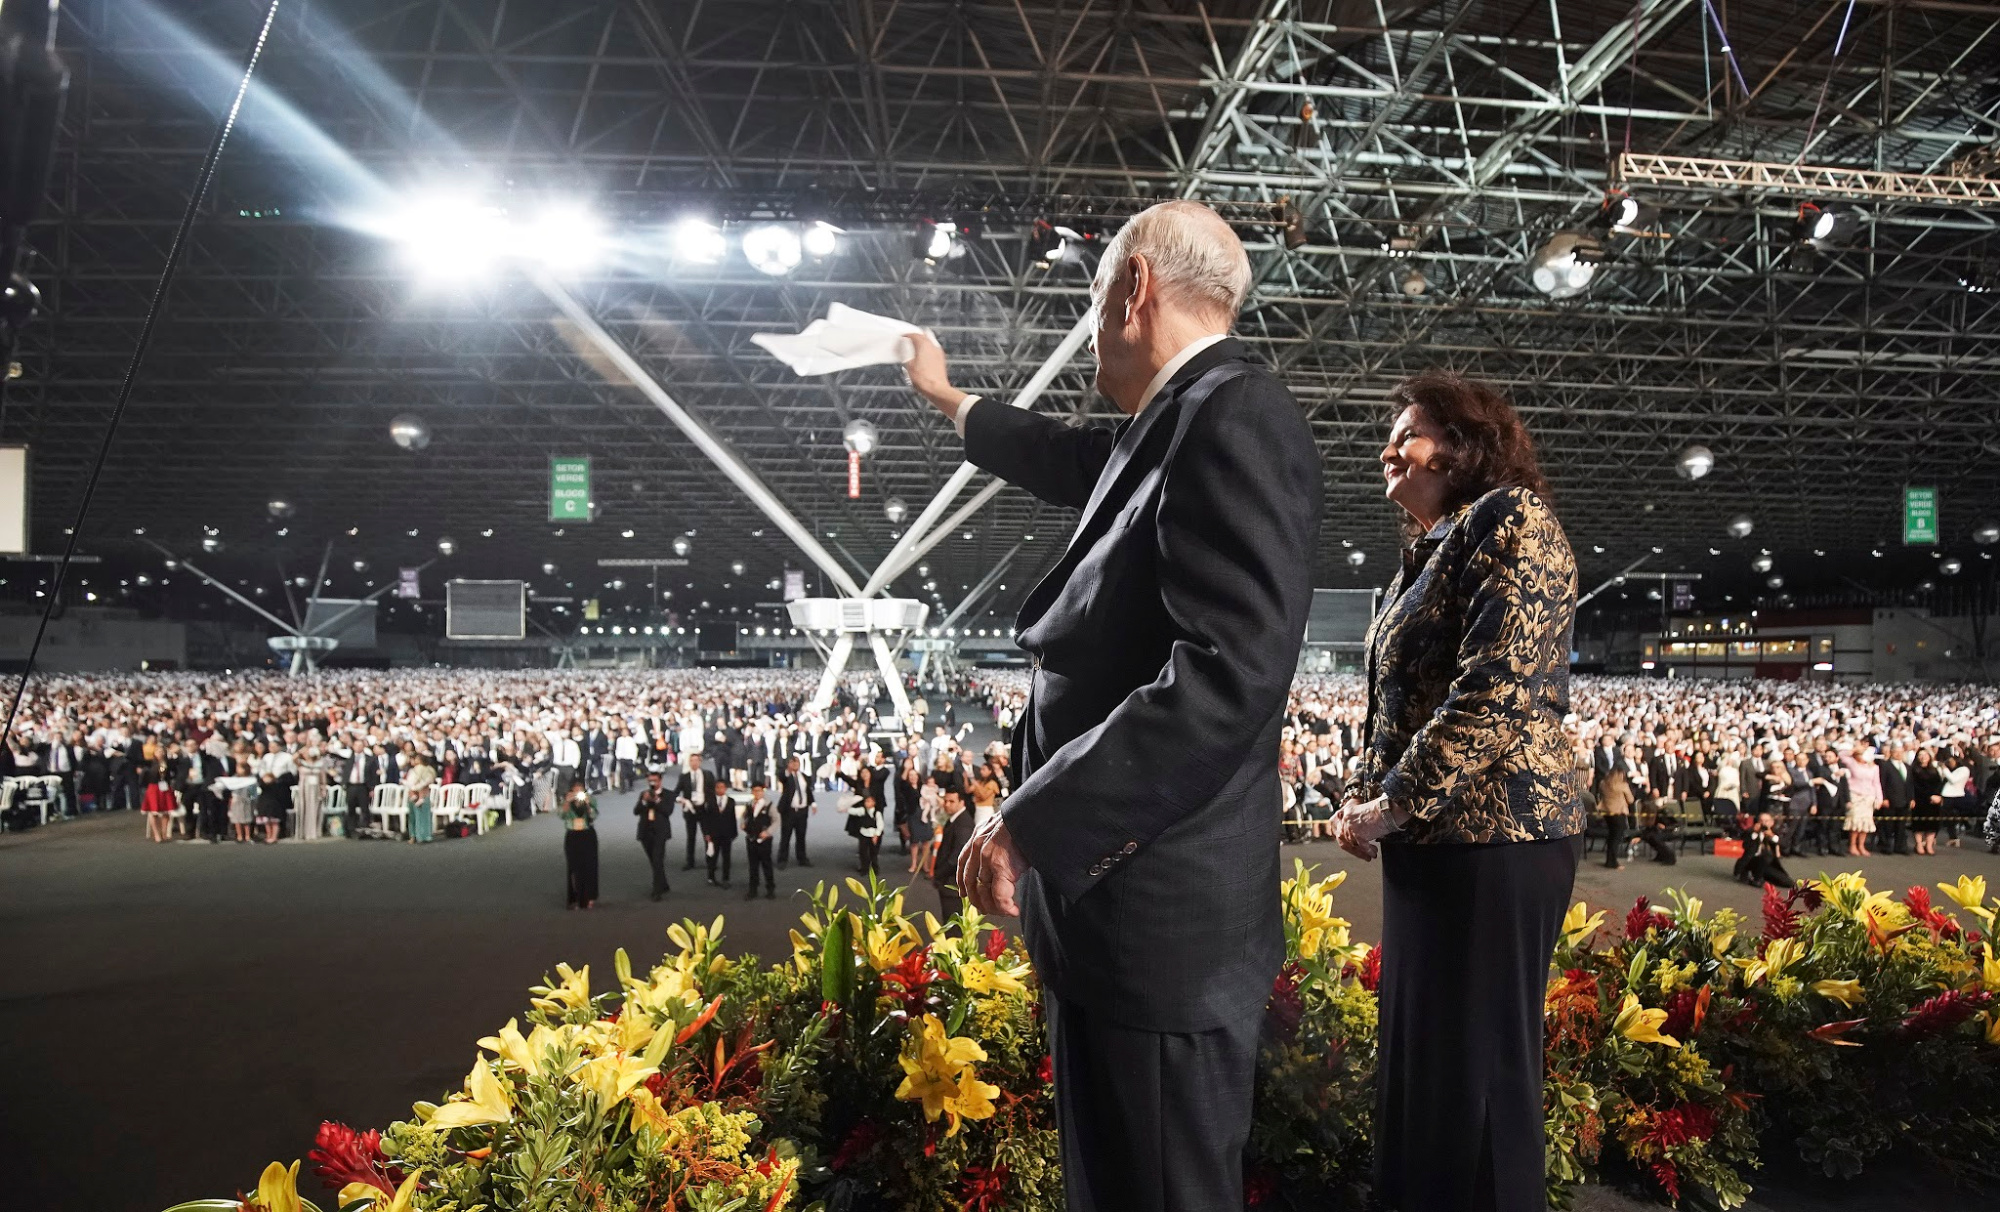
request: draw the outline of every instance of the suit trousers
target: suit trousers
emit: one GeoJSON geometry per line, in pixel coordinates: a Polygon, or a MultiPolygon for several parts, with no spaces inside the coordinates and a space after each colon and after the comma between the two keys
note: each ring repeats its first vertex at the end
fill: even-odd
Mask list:
{"type": "Polygon", "coordinates": [[[671,837],[664,819],[654,827],[647,829],[639,835],[639,841],[646,855],[651,871],[652,884],[651,893],[657,897],[670,891],[665,865],[666,846],[671,837]]]}
{"type": "Polygon", "coordinates": [[[1250,1016],[1209,1031],[1167,1034],[1128,1027],[1043,991],[1053,1065],[1061,1159],[1068,1212],[1240,1212],[1244,1207],[1243,1156],[1249,1137],[1261,1016],[1250,1016]]]}
{"type": "Polygon", "coordinates": [[[754,895],[758,887],[761,874],[763,887],[768,891],[775,892],[775,882],[772,858],[773,843],[768,839],[760,841],[746,838],[746,863],[749,894],[754,895]]]}
{"type": "Polygon", "coordinates": [[[1551,953],[1571,892],[1583,844],[1580,837],[1487,845],[1390,843],[1382,846],[1384,915],[1379,1013],[1375,1198],[1390,1212],[1542,1212],[1548,1204],[1545,1183],[1543,1010],[1551,953]]]}
{"type": "Polygon", "coordinates": [[[732,870],[732,854],[734,838],[708,839],[714,850],[707,855],[707,878],[712,882],[716,881],[718,864],[720,864],[720,882],[726,883],[730,882],[732,870]]]}
{"type": "Polygon", "coordinates": [[[806,852],[806,833],[809,808],[799,808],[780,812],[780,834],[777,851],[777,862],[784,865],[795,852],[797,861],[803,864],[809,864],[806,852]]]}
{"type": "Polygon", "coordinates": [[[697,813],[683,811],[682,815],[684,824],[684,830],[687,840],[685,869],[692,870],[696,867],[697,854],[703,835],[699,825],[699,817],[697,813]]]}

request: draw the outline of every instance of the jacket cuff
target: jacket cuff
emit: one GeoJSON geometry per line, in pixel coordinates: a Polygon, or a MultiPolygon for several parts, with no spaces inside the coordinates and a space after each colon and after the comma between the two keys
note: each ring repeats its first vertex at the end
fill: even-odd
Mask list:
{"type": "Polygon", "coordinates": [[[1040,829],[1033,815],[1017,794],[1001,804],[1000,813],[1007,826],[1010,838],[1028,866],[1040,875],[1045,886],[1069,903],[1073,903],[1089,892],[1101,878],[1140,848],[1136,839],[1129,839],[1120,845],[1109,847],[1109,854],[1092,856],[1078,854],[1089,847],[1074,844],[1081,839],[1060,836],[1040,829]]]}

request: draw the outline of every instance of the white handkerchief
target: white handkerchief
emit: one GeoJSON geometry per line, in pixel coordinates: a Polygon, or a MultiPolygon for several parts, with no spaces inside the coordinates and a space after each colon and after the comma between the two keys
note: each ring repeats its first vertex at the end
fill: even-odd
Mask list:
{"type": "Polygon", "coordinates": [[[869,365],[906,363],[915,353],[907,335],[922,331],[919,327],[836,303],[831,304],[826,317],[812,322],[799,334],[754,333],[752,341],[783,361],[799,376],[814,376],[869,365]]]}

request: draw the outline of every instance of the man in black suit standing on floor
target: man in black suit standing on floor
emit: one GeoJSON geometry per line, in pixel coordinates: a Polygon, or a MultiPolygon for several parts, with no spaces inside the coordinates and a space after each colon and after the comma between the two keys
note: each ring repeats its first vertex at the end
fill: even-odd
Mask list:
{"type": "Polygon", "coordinates": [[[695,870],[697,847],[703,834],[702,822],[716,809],[717,781],[713,775],[704,770],[704,756],[700,753],[690,753],[687,758],[688,770],[682,774],[674,796],[681,809],[687,840],[685,870],[695,870]]]}
{"type": "Polygon", "coordinates": [[[776,865],[781,868],[787,866],[788,857],[795,851],[800,866],[811,866],[806,851],[806,835],[809,815],[817,812],[810,780],[801,768],[800,759],[795,755],[786,758],[784,771],[780,777],[779,795],[777,804],[780,826],[776,865]]]}
{"type": "Polygon", "coordinates": [[[1228,333],[1250,285],[1249,261],[1233,231],[1207,207],[1179,200],[1148,208],[1108,243],[1091,290],[1098,389],[1126,417],[1115,427],[1075,426],[956,390],[935,340],[914,336],[910,383],[961,430],[968,460],[1053,504],[1083,511],[1067,550],[1021,607],[1018,642],[1034,659],[1031,696],[1013,736],[1017,790],[974,833],[959,862],[959,886],[983,912],[1017,913],[1044,988],[1069,1212],[1241,1209],[1259,1022],[1282,955],[1277,758],[1284,711],[1311,600],[1324,473],[1309,427],[1286,387],[1228,333]]]}
{"type": "Polygon", "coordinates": [[[941,833],[931,879],[940,900],[942,917],[948,922],[961,911],[964,898],[958,886],[958,861],[973,834],[975,825],[974,815],[968,810],[960,792],[954,788],[943,791],[942,804],[946,818],[941,833]]]}
{"type": "Polygon", "coordinates": [[[710,805],[701,812],[701,827],[707,848],[707,879],[709,884],[727,889],[731,887],[733,852],[733,843],[739,831],[735,806],[727,791],[719,791],[711,795],[710,805]],[[722,877],[717,881],[718,863],[722,877]]]}
{"type": "Polygon", "coordinates": [[[650,770],[647,774],[647,785],[636,798],[634,811],[637,820],[637,839],[646,853],[652,876],[651,900],[658,902],[670,891],[665,865],[666,844],[671,838],[671,805],[664,789],[662,772],[650,770]]]}

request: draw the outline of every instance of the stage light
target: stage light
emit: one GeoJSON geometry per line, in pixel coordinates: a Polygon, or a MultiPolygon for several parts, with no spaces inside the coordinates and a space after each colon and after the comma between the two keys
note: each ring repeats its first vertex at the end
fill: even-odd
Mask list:
{"type": "Polygon", "coordinates": [[[605,256],[606,238],[602,221],[579,202],[551,205],[539,212],[520,234],[519,252],[558,272],[579,272],[596,267],[605,256]]]}
{"type": "Polygon", "coordinates": [[[621,531],[621,537],[628,539],[634,538],[636,532],[630,528],[621,531]]]}
{"type": "Polygon", "coordinates": [[[224,550],[225,544],[218,538],[212,536],[203,538],[201,545],[205,553],[215,554],[224,550]]]}
{"type": "Polygon", "coordinates": [[[1963,569],[1963,563],[1956,557],[1951,557],[1942,561],[1939,566],[1939,571],[1947,576],[1957,576],[1963,569]]]}
{"type": "Polygon", "coordinates": [[[541,567],[544,575],[552,576],[556,574],[558,570],[558,566],[552,562],[544,562],[541,567]]]}
{"type": "Polygon", "coordinates": [[[1766,554],[1755,557],[1752,561],[1753,571],[1761,574],[1771,572],[1774,565],[1772,557],[1766,554]]]}
{"type": "Polygon", "coordinates": [[[1715,456],[1710,449],[1701,445],[1696,444],[1685,447],[1679,454],[1676,461],[1676,471],[1683,479],[1696,480],[1703,478],[1713,470],[1715,463],[1715,456]]]}
{"type": "Polygon", "coordinates": [[[440,556],[447,557],[454,555],[457,549],[457,545],[453,539],[447,536],[438,539],[436,546],[440,556]]]}
{"type": "Polygon", "coordinates": [[[1591,237],[1572,231],[1561,231],[1554,235],[1538,249],[1529,262],[1532,281],[1536,289],[1553,299],[1567,299],[1583,293],[1592,281],[1602,256],[1602,247],[1591,237]]]}
{"type": "Polygon", "coordinates": [[[847,449],[854,454],[867,456],[879,445],[879,432],[873,424],[864,418],[856,418],[847,423],[843,430],[843,442],[847,449]]]}
{"type": "Polygon", "coordinates": [[[677,536],[671,543],[672,550],[677,557],[687,557],[691,550],[692,544],[686,536],[677,536]]]}
{"type": "Polygon", "coordinates": [[[1622,234],[1637,234],[1652,229],[1657,225],[1659,209],[1628,194],[1616,193],[1606,198],[1600,209],[1599,221],[1604,228],[1622,234]]]}
{"type": "Polygon", "coordinates": [[[418,451],[427,447],[431,440],[431,432],[427,424],[420,418],[406,414],[394,418],[389,425],[389,434],[396,445],[405,450],[418,451]]]}
{"type": "Polygon", "coordinates": [[[1405,269],[1397,278],[1397,287],[1404,296],[1415,298],[1425,294],[1428,286],[1427,278],[1418,267],[1412,265],[1405,269]]]}
{"type": "Polygon", "coordinates": [[[739,559],[731,563],[730,567],[732,574],[739,577],[745,574],[746,567],[745,563],[739,559]]]}
{"type": "Polygon", "coordinates": [[[356,560],[352,562],[352,568],[355,573],[366,573],[370,566],[367,560],[356,560]]]}
{"type": "Polygon", "coordinates": [[[466,281],[489,273],[513,243],[501,210],[466,194],[439,193],[419,196],[397,215],[377,228],[400,246],[405,260],[424,278],[441,281],[466,281]]]}
{"type": "Polygon", "coordinates": [[[893,524],[901,524],[907,516],[907,505],[900,497],[891,497],[884,503],[884,513],[888,521],[893,524]]]}
{"type": "Polygon", "coordinates": [[[1352,567],[1358,569],[1364,565],[1367,557],[1365,551],[1356,549],[1348,552],[1346,558],[1348,564],[1352,567]]]}
{"type": "Polygon", "coordinates": [[[764,274],[775,277],[789,274],[800,264],[803,256],[802,243],[797,228],[784,224],[764,224],[752,228],[743,235],[742,244],[744,255],[753,268],[764,274]]]}
{"type": "Polygon", "coordinates": [[[1727,531],[1733,537],[1739,539],[1747,538],[1754,532],[1754,522],[1748,515],[1738,515],[1727,524],[1727,531]]]}
{"type": "Polygon", "coordinates": [[[699,263],[713,263],[720,260],[726,251],[726,241],[721,230],[707,221],[698,219],[685,219],[674,228],[673,243],[675,255],[682,260],[699,263]]]}
{"type": "Polygon", "coordinates": [[[917,571],[919,576],[928,578],[930,574],[930,570],[927,564],[919,564],[917,571]]]}
{"type": "Polygon", "coordinates": [[[843,234],[841,230],[823,221],[817,221],[807,227],[801,238],[802,249],[807,255],[817,258],[831,256],[838,248],[838,235],[843,234]]]}
{"type": "Polygon", "coordinates": [[[960,255],[963,251],[954,222],[927,221],[918,229],[917,238],[918,256],[928,264],[934,265],[941,261],[960,255]]]}
{"type": "Polygon", "coordinates": [[[1774,591],[1783,588],[1785,582],[1783,576],[1775,574],[1768,577],[1765,582],[1766,586],[1774,591]]]}
{"type": "Polygon", "coordinates": [[[289,502],[279,499],[275,499],[267,502],[267,511],[273,518],[289,518],[295,514],[295,506],[289,502]]]}
{"type": "Polygon", "coordinates": [[[1989,546],[2000,542],[2000,522],[1985,522],[1972,533],[1974,541],[1983,546],[1989,546]]]}

